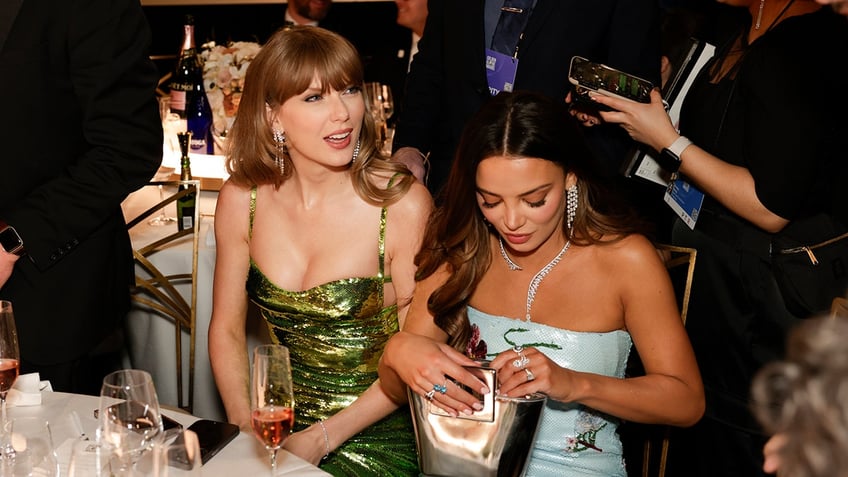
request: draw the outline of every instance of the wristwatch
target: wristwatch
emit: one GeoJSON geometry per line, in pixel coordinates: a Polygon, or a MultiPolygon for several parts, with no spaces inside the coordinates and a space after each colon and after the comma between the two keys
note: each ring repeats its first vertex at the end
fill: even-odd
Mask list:
{"type": "Polygon", "coordinates": [[[680,157],[685,149],[693,143],[687,138],[683,136],[680,136],[669,146],[661,150],[657,161],[663,169],[673,173],[679,170],[681,163],[681,159],[680,157]]]}
{"type": "Polygon", "coordinates": [[[4,221],[0,220],[0,245],[6,252],[21,256],[26,253],[22,239],[15,229],[15,228],[5,223],[4,221]]]}

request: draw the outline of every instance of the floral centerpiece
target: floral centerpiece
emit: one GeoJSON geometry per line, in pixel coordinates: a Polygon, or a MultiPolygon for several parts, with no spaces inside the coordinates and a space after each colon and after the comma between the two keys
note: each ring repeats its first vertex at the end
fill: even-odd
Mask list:
{"type": "Polygon", "coordinates": [[[213,124],[217,135],[225,135],[227,130],[231,127],[238,108],[246,71],[251,61],[262,48],[258,43],[240,41],[230,43],[226,45],[217,45],[213,42],[203,44],[201,48],[201,57],[204,63],[203,71],[204,85],[213,115],[213,124]]]}

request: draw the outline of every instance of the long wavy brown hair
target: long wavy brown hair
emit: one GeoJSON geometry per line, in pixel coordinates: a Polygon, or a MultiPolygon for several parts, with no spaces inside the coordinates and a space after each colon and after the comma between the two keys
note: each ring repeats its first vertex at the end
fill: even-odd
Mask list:
{"type": "Polygon", "coordinates": [[[448,280],[429,297],[428,305],[437,325],[449,335],[448,343],[463,352],[471,332],[465,309],[477,285],[491,264],[491,236],[497,232],[487,225],[477,204],[475,179],[478,165],[486,158],[497,156],[538,158],[553,162],[566,173],[574,173],[577,178],[579,202],[572,230],[568,230],[563,219],[563,233],[575,244],[582,245],[606,243],[619,240],[628,234],[645,232],[646,224],[609,187],[601,176],[596,160],[585,141],[582,133],[563,105],[535,93],[522,92],[500,94],[488,102],[465,127],[448,180],[439,197],[440,207],[435,211],[426,231],[422,249],[416,257],[418,268],[416,280],[422,280],[446,265],[450,273],[448,280]]]}
{"type": "MultiPolygon", "coordinates": [[[[308,26],[296,26],[277,31],[262,48],[248,68],[238,112],[229,136],[230,145],[226,165],[232,181],[246,187],[262,184],[273,184],[278,188],[291,174],[293,164],[288,156],[284,155],[285,175],[281,174],[275,160],[278,153],[266,108],[274,110],[290,98],[305,91],[316,76],[324,93],[333,90],[341,91],[350,87],[363,85],[363,68],[358,52],[352,44],[339,35],[324,29],[308,26]]],[[[360,135],[360,153],[351,166],[351,178],[358,194],[369,203],[380,206],[391,204],[405,194],[415,179],[402,164],[391,162],[378,151],[376,126],[372,118],[370,101],[365,101],[366,108],[360,135]],[[394,177],[389,187],[385,187],[385,178],[394,177]]]]}

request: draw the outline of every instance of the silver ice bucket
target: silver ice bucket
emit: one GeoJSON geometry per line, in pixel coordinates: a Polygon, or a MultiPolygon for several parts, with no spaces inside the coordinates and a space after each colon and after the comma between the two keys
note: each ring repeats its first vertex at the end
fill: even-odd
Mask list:
{"type": "MultiPolygon", "coordinates": [[[[452,417],[428,401],[425,397],[409,391],[420,469],[424,476],[477,477],[519,477],[524,475],[547,396],[538,393],[520,398],[511,398],[490,393],[481,397],[484,405],[482,410],[466,416],[452,417]]],[[[485,367],[468,367],[483,380],[491,390],[496,389],[496,370],[485,367]]]]}

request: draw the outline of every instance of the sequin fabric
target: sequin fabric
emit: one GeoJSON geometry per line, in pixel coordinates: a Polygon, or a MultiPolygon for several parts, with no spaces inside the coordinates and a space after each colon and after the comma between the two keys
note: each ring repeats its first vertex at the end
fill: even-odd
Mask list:
{"type": "MultiPolygon", "coordinates": [[[[575,477],[579,476],[626,477],[621,443],[617,434],[618,419],[579,404],[559,402],[549,399],[543,413],[526,473],[526,477],[575,477]]],[[[627,360],[632,343],[629,333],[619,330],[608,332],[574,332],[537,323],[493,315],[468,307],[468,320],[478,331],[476,347],[482,346],[487,349],[487,358],[491,359],[499,353],[517,346],[534,347],[545,354],[558,365],[579,371],[623,378],[627,360]]],[[[534,368],[532,359],[528,368],[534,368]]]]}
{"type": "MultiPolygon", "coordinates": [[[[383,287],[390,279],[383,276],[383,252],[386,212],[383,208],[379,242],[380,267],[377,276],[339,279],[307,290],[294,292],[281,289],[271,282],[251,259],[246,287],[251,300],[258,305],[271,333],[272,340],[288,347],[290,351],[295,398],[295,430],[302,430],[318,420],[325,419],[348,406],[377,379],[378,362],[387,340],[398,330],[396,306],[383,307],[383,287]]],[[[413,429],[408,409],[403,407],[350,439],[321,462],[320,467],[328,473],[338,476],[414,476],[419,475],[413,429]]]]}

